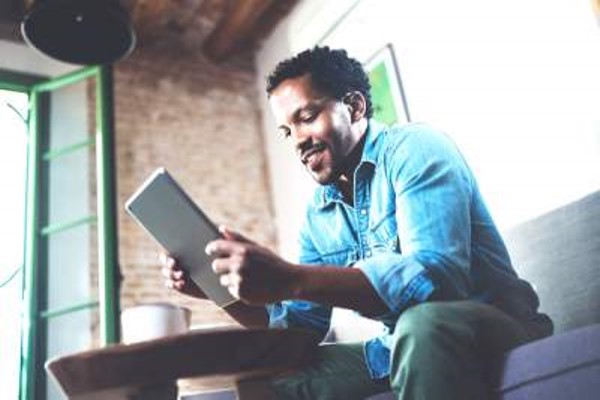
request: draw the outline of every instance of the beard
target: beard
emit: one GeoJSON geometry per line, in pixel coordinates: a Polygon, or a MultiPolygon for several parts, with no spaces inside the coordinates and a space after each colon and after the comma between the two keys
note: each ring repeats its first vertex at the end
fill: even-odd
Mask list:
{"type": "Polygon", "coordinates": [[[318,172],[314,172],[309,170],[309,173],[314,180],[320,185],[329,185],[334,183],[337,179],[337,178],[333,172],[329,169],[325,169],[318,172]]]}
{"type": "Polygon", "coordinates": [[[329,149],[325,150],[326,154],[321,154],[321,159],[317,167],[313,169],[307,164],[305,166],[309,174],[318,184],[323,185],[329,185],[335,183],[339,178],[341,173],[341,169],[335,161],[335,157],[333,157],[329,149]]]}

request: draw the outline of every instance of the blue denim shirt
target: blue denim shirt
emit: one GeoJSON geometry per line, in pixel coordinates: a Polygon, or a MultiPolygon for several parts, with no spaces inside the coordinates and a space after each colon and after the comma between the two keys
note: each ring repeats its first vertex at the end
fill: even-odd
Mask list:
{"type": "MultiPolygon", "coordinates": [[[[494,304],[516,318],[525,321],[535,319],[539,300],[530,285],[517,277],[504,244],[485,206],[472,173],[454,144],[446,135],[425,124],[411,124],[389,128],[371,120],[367,132],[362,157],[354,175],[354,205],[345,204],[341,193],[335,185],[319,186],[307,208],[304,226],[300,233],[300,263],[310,265],[332,265],[361,269],[390,311],[374,318],[382,321],[387,329],[382,335],[365,342],[365,356],[372,378],[383,378],[389,374],[391,335],[399,316],[407,307],[425,301],[435,292],[439,299],[474,299],[494,304]]],[[[269,305],[270,325],[274,327],[299,327],[313,330],[323,335],[329,330],[331,307],[305,301],[291,300],[269,305]]]]}

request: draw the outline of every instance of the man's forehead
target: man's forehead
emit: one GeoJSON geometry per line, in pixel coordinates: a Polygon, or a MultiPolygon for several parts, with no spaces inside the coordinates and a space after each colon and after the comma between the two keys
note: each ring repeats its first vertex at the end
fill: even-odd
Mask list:
{"type": "Polygon", "coordinates": [[[306,74],[301,76],[285,79],[272,91],[271,96],[280,98],[285,97],[299,96],[304,97],[320,97],[317,90],[314,87],[310,74],[306,74]]]}
{"type": "Polygon", "coordinates": [[[321,99],[325,96],[318,91],[314,86],[308,74],[303,76],[287,79],[281,82],[272,92],[270,98],[271,106],[276,113],[283,113],[289,116],[313,102],[321,99]]]}

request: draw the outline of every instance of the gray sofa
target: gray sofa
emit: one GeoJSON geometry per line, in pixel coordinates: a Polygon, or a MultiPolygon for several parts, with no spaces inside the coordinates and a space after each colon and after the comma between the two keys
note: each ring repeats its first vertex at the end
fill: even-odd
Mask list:
{"type": "MultiPolygon", "coordinates": [[[[542,311],[550,315],[555,324],[555,334],[550,337],[521,346],[490,362],[486,372],[496,400],[563,400],[600,400],[600,191],[589,196],[524,223],[504,235],[515,266],[520,275],[532,283],[539,294],[542,311]]],[[[209,394],[186,397],[186,399],[221,400],[235,399],[233,392],[217,392],[209,394]]],[[[386,400],[394,398],[391,392],[372,397],[368,400],[386,400]]]]}
{"type": "Polygon", "coordinates": [[[555,325],[555,334],[551,337],[516,348],[494,362],[490,372],[492,384],[496,389],[497,398],[505,400],[538,399],[560,399],[585,400],[600,399],[600,192],[596,192],[584,198],[527,222],[508,232],[505,238],[514,263],[520,274],[534,284],[540,298],[541,310],[551,316],[555,325]]]}

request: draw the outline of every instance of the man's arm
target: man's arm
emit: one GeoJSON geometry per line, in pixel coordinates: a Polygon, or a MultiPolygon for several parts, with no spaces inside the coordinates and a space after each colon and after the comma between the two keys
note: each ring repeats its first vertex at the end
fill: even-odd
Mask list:
{"type": "Polygon", "coordinates": [[[295,265],[297,277],[291,291],[293,298],[311,301],[332,306],[345,308],[357,311],[366,316],[373,316],[380,315],[389,311],[365,275],[361,270],[353,268],[342,268],[334,266],[322,266],[318,268],[295,265]]]}
{"type": "MultiPolygon", "coordinates": [[[[166,286],[188,296],[200,299],[207,299],[206,294],[192,281],[187,273],[177,265],[177,261],[172,257],[162,253],[160,257],[160,262],[162,266],[162,273],[165,279],[166,286]]],[[[223,308],[229,315],[241,325],[248,328],[259,327],[266,327],[268,324],[268,318],[266,310],[264,306],[254,306],[248,305],[240,301],[238,301],[223,308]]]]}
{"type": "MultiPolygon", "coordinates": [[[[232,286],[232,290],[241,300],[224,307],[225,311],[241,325],[249,328],[254,327],[264,327],[268,325],[268,317],[265,307],[260,304],[289,299],[306,300],[321,304],[346,308],[358,311],[365,315],[377,315],[386,312],[387,308],[381,300],[361,270],[356,269],[327,266],[314,267],[287,263],[265,249],[254,244],[250,247],[247,242],[237,249],[247,256],[263,252],[264,265],[278,263],[282,269],[275,275],[289,275],[289,278],[281,280],[266,277],[265,282],[271,282],[277,289],[259,291],[264,294],[258,297],[251,292],[242,298],[239,294],[240,290],[232,286]],[[281,281],[289,283],[281,286],[281,281]],[[256,303],[259,305],[252,305],[248,303],[256,303]],[[269,262],[266,258],[273,258],[269,262]]],[[[200,299],[208,298],[177,264],[175,259],[164,254],[160,259],[163,266],[162,272],[166,279],[166,286],[186,295],[200,299]]]]}
{"type": "Polygon", "coordinates": [[[400,128],[392,135],[384,154],[386,180],[393,186],[397,232],[401,253],[392,252],[382,253],[357,261],[355,267],[363,271],[393,314],[398,314],[411,305],[431,299],[456,300],[468,298],[472,287],[471,276],[472,224],[479,221],[472,221],[472,201],[474,182],[472,175],[456,146],[446,135],[423,124],[411,124],[400,128]]]}
{"type": "MultiPolygon", "coordinates": [[[[330,306],[336,306],[355,310],[367,315],[378,315],[388,310],[361,270],[320,265],[318,269],[313,266],[292,264],[287,262],[263,247],[245,238],[240,234],[227,229],[221,229],[224,239],[213,243],[215,248],[209,251],[212,255],[223,256],[227,253],[227,258],[217,258],[215,271],[221,275],[221,283],[228,287],[233,296],[241,300],[224,307],[225,311],[244,327],[264,327],[268,325],[268,315],[263,305],[289,299],[304,300],[330,306]],[[249,280],[260,284],[249,284],[249,280]]],[[[166,280],[166,286],[186,295],[200,299],[208,298],[202,291],[177,264],[175,258],[162,254],[160,261],[163,266],[162,273],[166,280]]]]}
{"type": "Polygon", "coordinates": [[[389,311],[362,271],[357,269],[323,265],[317,267],[289,263],[267,249],[226,228],[221,228],[224,239],[214,241],[207,246],[207,252],[216,258],[213,262],[213,269],[220,277],[221,284],[227,287],[232,295],[248,304],[259,305],[293,299],[313,302],[325,305],[352,309],[367,315],[376,315],[389,311]]]}

